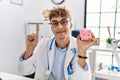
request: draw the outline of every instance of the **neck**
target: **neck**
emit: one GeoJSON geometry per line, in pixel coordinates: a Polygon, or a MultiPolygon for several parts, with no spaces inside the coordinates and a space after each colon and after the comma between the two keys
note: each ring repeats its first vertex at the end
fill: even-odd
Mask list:
{"type": "Polygon", "coordinates": [[[63,49],[67,47],[69,45],[70,41],[70,37],[62,39],[56,39],[56,44],[59,48],[63,49]]]}

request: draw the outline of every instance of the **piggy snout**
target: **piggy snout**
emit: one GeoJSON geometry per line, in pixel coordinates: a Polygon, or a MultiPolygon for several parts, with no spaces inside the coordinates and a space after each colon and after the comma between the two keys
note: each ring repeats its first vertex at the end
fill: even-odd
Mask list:
{"type": "Polygon", "coordinates": [[[88,40],[92,38],[91,33],[91,31],[86,29],[82,30],[81,30],[80,34],[81,40],[88,40]]]}

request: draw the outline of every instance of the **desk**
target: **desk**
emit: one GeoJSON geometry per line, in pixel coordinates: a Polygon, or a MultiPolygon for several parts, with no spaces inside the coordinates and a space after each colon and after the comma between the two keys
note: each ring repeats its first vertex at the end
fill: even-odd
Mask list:
{"type": "Polygon", "coordinates": [[[18,75],[9,73],[1,72],[0,73],[0,78],[3,80],[35,80],[33,79],[28,78],[18,75]]]}

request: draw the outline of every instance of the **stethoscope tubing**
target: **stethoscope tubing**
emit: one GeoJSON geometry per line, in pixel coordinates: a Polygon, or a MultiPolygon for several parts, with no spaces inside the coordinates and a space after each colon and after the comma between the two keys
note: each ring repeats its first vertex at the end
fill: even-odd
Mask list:
{"type": "MultiPolygon", "coordinates": [[[[72,75],[74,73],[72,63],[71,61],[70,63],[67,70],[68,71],[68,75],[72,75]]],[[[50,70],[49,57],[47,53],[47,58],[48,66],[48,70],[46,71],[46,75],[50,75],[50,70]]],[[[52,48],[52,46],[55,39],[55,37],[53,37],[53,40],[52,38],[49,48],[49,52],[52,48]]],[[[72,50],[74,54],[77,54],[77,50],[78,49],[74,48],[72,50]]]]}

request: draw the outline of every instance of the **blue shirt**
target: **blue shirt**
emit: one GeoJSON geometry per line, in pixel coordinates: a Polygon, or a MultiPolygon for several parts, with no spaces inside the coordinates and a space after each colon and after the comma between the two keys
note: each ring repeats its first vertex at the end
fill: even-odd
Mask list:
{"type": "Polygon", "coordinates": [[[65,80],[64,71],[64,65],[65,59],[67,48],[63,49],[61,49],[57,47],[56,48],[55,53],[53,66],[51,74],[49,80],[65,80]]]}

